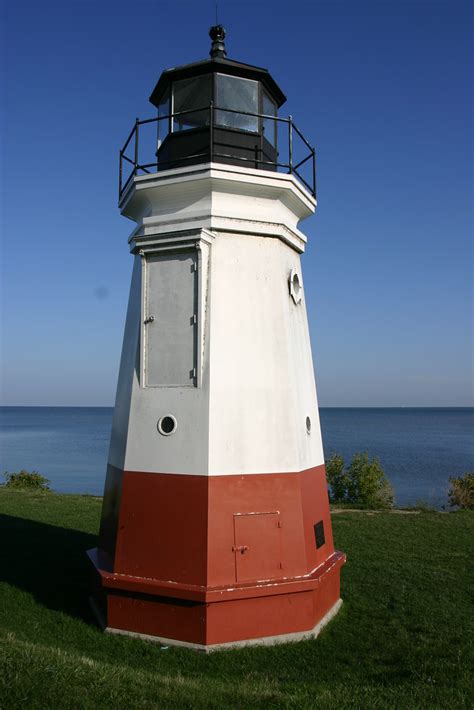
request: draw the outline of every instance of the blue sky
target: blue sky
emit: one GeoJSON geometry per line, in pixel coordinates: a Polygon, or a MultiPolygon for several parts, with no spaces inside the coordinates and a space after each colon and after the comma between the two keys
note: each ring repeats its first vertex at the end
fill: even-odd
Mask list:
{"type": "MultiPolygon", "coordinates": [[[[273,2],[221,2],[218,15],[228,31],[227,48],[230,58],[267,67],[289,98],[281,113],[292,114],[318,152],[318,212],[302,226],[309,239],[303,269],[319,396],[321,406],[415,406],[472,405],[472,260],[471,3],[456,0],[273,2]]],[[[215,19],[215,2],[77,1],[10,1],[2,4],[2,51],[7,64],[2,81],[2,403],[14,405],[113,405],[132,261],[126,241],[133,224],[119,215],[117,208],[117,153],[135,117],[153,116],[148,97],[162,69],[205,58],[209,49],[208,29],[215,19]]]]}

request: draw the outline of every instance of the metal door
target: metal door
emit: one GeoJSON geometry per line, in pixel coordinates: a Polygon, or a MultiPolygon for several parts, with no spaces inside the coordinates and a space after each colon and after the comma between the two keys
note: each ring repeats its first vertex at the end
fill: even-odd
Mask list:
{"type": "Polygon", "coordinates": [[[234,545],[236,581],[261,580],[279,577],[282,573],[280,533],[281,524],[279,512],[264,512],[258,513],[234,514],[234,545]]]}
{"type": "Polygon", "coordinates": [[[197,260],[195,251],[163,255],[147,256],[144,301],[144,369],[146,386],[193,386],[196,380],[197,336],[197,260]]]}

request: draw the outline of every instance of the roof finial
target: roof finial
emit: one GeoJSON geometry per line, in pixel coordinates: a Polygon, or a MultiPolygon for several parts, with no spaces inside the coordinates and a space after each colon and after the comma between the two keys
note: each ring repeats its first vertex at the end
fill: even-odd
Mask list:
{"type": "Polygon", "coordinates": [[[209,35],[212,40],[210,55],[213,58],[219,57],[222,58],[226,57],[226,52],[225,48],[224,41],[226,34],[225,28],[221,25],[218,24],[210,28],[209,35]]]}

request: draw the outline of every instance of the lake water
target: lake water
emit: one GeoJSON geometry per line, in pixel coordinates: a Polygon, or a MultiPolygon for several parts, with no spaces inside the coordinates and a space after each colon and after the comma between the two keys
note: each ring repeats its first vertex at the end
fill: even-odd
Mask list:
{"type": "MultiPolygon", "coordinates": [[[[356,451],[368,450],[370,456],[377,456],[395,489],[397,505],[407,505],[423,500],[437,507],[445,503],[449,477],[474,470],[474,408],[321,408],[320,413],[326,459],[334,452],[341,453],[348,462],[356,451]]],[[[102,495],[111,426],[112,408],[0,407],[0,471],[36,470],[50,479],[52,488],[59,492],[102,495]]]]}

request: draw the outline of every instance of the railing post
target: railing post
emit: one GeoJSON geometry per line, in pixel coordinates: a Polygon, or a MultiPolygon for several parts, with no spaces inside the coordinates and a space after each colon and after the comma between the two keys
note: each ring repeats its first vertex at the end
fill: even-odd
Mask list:
{"type": "Polygon", "coordinates": [[[209,109],[210,113],[210,162],[213,163],[214,149],[213,143],[214,139],[214,111],[213,100],[212,102],[211,100],[209,109]]]}
{"type": "Polygon", "coordinates": [[[312,152],[313,173],[313,195],[316,199],[316,165],[315,150],[313,147],[312,152]]]}
{"type": "Polygon", "coordinates": [[[288,119],[289,137],[289,171],[290,175],[292,173],[293,151],[293,131],[292,116],[290,115],[288,119]]]}
{"type": "MultiPolygon", "coordinates": [[[[276,161],[278,164],[279,160],[279,122],[275,119],[274,119],[273,132],[274,141],[274,145],[276,153],[276,161]]],[[[276,168],[278,172],[278,165],[276,168]]]]}
{"type": "Polygon", "coordinates": [[[120,150],[119,153],[119,201],[120,201],[122,190],[123,170],[123,163],[122,150],[120,150]]]}
{"type": "Polygon", "coordinates": [[[137,116],[135,123],[135,137],[134,160],[134,174],[136,177],[137,173],[138,164],[139,148],[139,119],[137,116]]]}
{"type": "Polygon", "coordinates": [[[160,141],[160,122],[159,109],[157,109],[156,131],[156,149],[155,153],[156,161],[156,168],[158,172],[158,153],[160,141]]]}

